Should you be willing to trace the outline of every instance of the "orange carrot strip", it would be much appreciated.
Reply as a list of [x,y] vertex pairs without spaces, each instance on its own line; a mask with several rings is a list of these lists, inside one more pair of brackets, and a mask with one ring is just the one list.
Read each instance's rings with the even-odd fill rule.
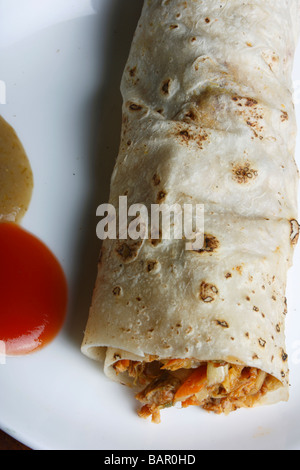
[[203,389],[206,384],[207,378],[207,366],[205,365],[194,370],[191,374],[179,388],[174,396],[175,400],[179,401],[183,398],[187,397],[186,398],[199,392]]

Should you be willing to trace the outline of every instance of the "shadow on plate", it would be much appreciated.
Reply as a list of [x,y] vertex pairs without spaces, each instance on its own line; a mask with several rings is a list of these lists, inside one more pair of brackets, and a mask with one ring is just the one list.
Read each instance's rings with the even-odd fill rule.
[[[74,277],[75,281],[70,287],[70,298],[69,315],[65,327],[66,332],[70,340],[76,348],[80,348],[87,319],[97,272],[97,262],[102,244],[96,236],[96,226],[98,221],[96,217],[96,209],[100,204],[108,202],[111,176],[119,149],[121,131],[122,107],[122,99],[120,91],[120,85],[122,76],[129,53],[132,40],[141,12],[142,4],[141,0],[110,0],[108,16],[107,34],[104,38],[99,24],[99,48],[104,47],[103,60],[99,61],[99,89],[97,96],[93,96],[83,111],[82,116],[88,116],[89,122],[87,127],[90,131],[88,138],[91,147],[86,151],[89,159],[90,192],[84,213],[78,215],[78,224],[82,228],[79,232],[75,256],[78,272]],[[98,0],[92,0],[95,11],[98,11],[99,4]]]

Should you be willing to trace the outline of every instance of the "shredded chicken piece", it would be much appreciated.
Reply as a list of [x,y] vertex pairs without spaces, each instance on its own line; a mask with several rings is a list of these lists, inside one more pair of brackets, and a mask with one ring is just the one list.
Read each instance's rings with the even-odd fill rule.
[[136,397],[140,402],[153,405],[164,407],[167,405],[172,404],[176,390],[180,387],[180,380],[167,372],[163,372],[163,374],[155,380],[148,385],[144,390],[136,395]]
[[131,361],[129,360],[120,360],[116,363],[115,363],[113,367],[117,374],[122,373],[126,371],[127,371],[130,366]]
[[175,371],[183,368],[188,369],[190,369],[192,364],[192,361],[189,359],[170,359],[172,360],[168,360],[161,368],[162,370],[166,370]]

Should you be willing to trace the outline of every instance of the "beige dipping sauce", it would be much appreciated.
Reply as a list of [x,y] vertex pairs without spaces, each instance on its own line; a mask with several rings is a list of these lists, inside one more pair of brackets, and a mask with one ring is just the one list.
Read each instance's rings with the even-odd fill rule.
[[33,186],[33,176],[30,164],[22,144],[13,128],[0,116],[0,222],[6,222],[6,221],[19,223],[28,209],[32,194]]

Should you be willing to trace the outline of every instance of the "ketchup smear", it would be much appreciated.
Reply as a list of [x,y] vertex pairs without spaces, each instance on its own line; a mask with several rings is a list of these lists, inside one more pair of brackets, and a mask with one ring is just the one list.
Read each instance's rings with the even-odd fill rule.
[[49,249],[38,239],[14,223],[0,223],[0,341],[4,342],[6,354],[11,356],[28,354],[42,348],[54,339],[62,327],[66,316],[68,291],[65,275],[58,261]]

